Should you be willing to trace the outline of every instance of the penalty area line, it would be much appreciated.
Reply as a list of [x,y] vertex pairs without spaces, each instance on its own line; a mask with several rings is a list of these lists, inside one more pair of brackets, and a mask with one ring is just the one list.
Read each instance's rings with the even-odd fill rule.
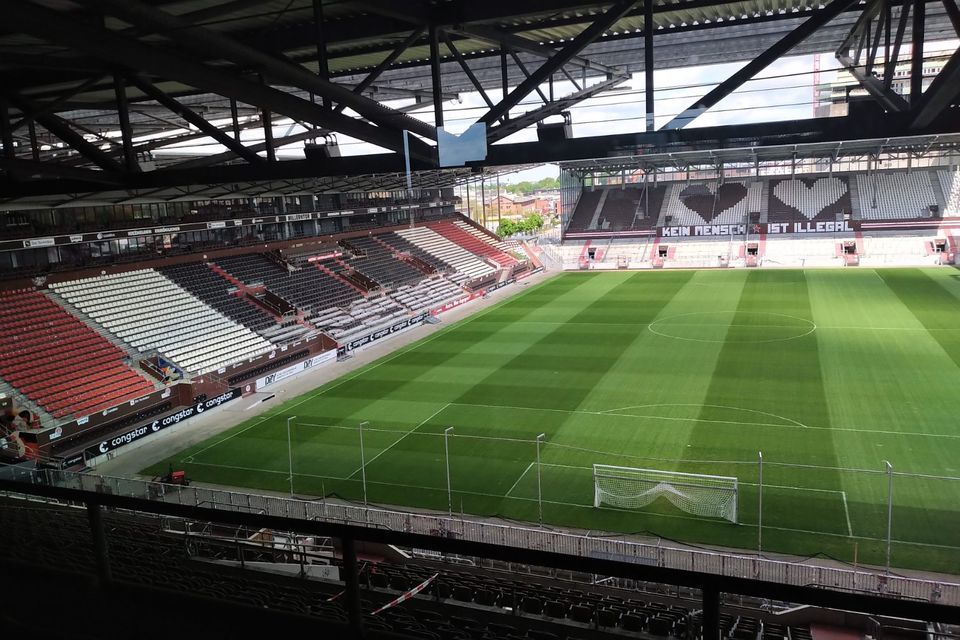
[[848,537],[854,537],[853,535],[850,515],[849,511],[847,498],[846,491],[840,491],[842,498],[846,520],[847,527],[848,533]]
[[503,497],[510,498],[513,491],[519,484],[520,482],[525,476],[533,466],[536,462],[531,461],[529,465],[526,468],[520,475]]

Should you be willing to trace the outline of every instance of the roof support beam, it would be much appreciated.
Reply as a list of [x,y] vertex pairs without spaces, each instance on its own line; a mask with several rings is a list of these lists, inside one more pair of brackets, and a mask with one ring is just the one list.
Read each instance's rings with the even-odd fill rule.
[[442,81],[440,70],[440,55],[439,51],[440,29],[435,25],[429,25],[429,43],[432,97],[434,109],[435,123],[435,127],[443,127],[444,123],[443,110]]
[[133,75],[129,78],[133,84],[146,95],[159,103],[184,120],[229,149],[247,161],[253,164],[264,161],[257,154],[248,150],[244,145],[239,142],[239,127],[236,117],[236,100],[231,100],[231,107],[233,118],[234,137],[231,137],[196,113],[160,90],[153,84],[138,76]]
[[[542,45],[530,39],[483,25],[470,25],[468,26],[458,26],[451,30],[470,38],[476,38],[500,45],[507,45],[512,49],[547,59],[551,58],[557,50],[549,46]],[[611,74],[619,72],[614,68],[576,55],[571,57],[567,64],[595,71],[598,73]]]
[[[71,128],[64,119],[52,114],[37,116],[37,122],[51,133],[59,138],[91,162],[107,171],[122,173],[124,168],[112,158]],[[4,97],[24,113],[38,111],[38,106],[30,100],[16,94],[8,93]]]
[[904,2],[901,6],[900,15],[896,33],[894,37],[894,44],[892,52],[886,52],[887,60],[884,69],[883,86],[885,90],[890,90],[898,61],[900,49],[902,45],[908,19],[910,12],[910,6],[909,2]]
[[261,120],[263,125],[264,139],[268,162],[275,162],[276,158],[273,134],[273,126],[272,117],[270,111],[264,108],[261,113]]
[[[202,90],[210,91],[228,98],[232,98],[348,135],[397,152],[403,148],[401,130],[390,127],[377,127],[356,119],[333,113],[317,105],[285,92],[249,81],[224,69],[215,69],[199,63],[189,57],[116,35],[107,30],[72,20],[66,14],[24,2],[17,10],[8,14],[8,22],[21,31],[75,48],[110,61],[119,60],[130,67],[158,76],[178,80]],[[421,141],[413,139],[410,146],[412,155],[422,161],[433,162],[433,150]]]
[[[326,40],[324,32],[324,21],[322,0],[313,0],[312,6],[314,22],[316,33],[316,45],[318,68],[318,77],[324,81],[329,81],[329,68],[326,47]],[[329,96],[323,95],[322,100],[323,108],[330,109],[332,105]]]
[[645,81],[644,85],[645,91],[645,132],[655,131],[655,93],[654,72],[655,68],[654,57],[654,31],[655,27],[653,19],[653,0],[644,0],[644,73]]
[[[183,169],[197,167],[204,167],[219,164],[235,158],[237,154],[233,151],[228,149],[227,151],[217,154],[195,158],[178,163],[171,168]],[[332,132],[326,129],[309,129],[309,130],[275,139],[273,148],[278,148],[301,141],[322,136]],[[258,153],[266,150],[267,146],[265,142],[245,146],[249,152]],[[408,105],[399,109],[414,111],[420,105]],[[180,139],[173,139],[167,144],[173,144],[180,141]]]
[[123,155],[124,161],[127,171],[140,171],[136,155],[133,149],[132,131],[129,118],[129,108],[126,93],[126,88],[123,77],[119,74],[115,73],[113,78],[119,124],[120,125]]
[[401,130],[405,129],[428,139],[436,139],[435,129],[423,122],[400,113],[369,98],[355,94],[347,88],[317,77],[299,65],[274,57],[212,30],[196,26],[175,16],[154,8],[138,0],[86,0],[87,3],[149,32],[162,31],[164,36],[177,42],[186,49],[214,59],[226,59],[241,65],[248,65],[269,80],[286,83],[344,104],[375,124]]
[[459,51],[454,45],[448,34],[445,31],[442,35],[447,48],[457,61],[466,76],[488,106],[488,108],[493,108],[493,103],[483,87]]
[[829,5],[817,11],[803,23],[701,98],[695,102],[665,125],[664,129],[669,130],[679,129],[687,125],[741,86],[759,72],[784,55],[810,35],[839,15],[849,7],[856,4],[859,0],[832,0]]
[[20,120],[13,124],[12,129],[15,130],[23,126],[34,122],[39,115],[52,113],[58,109],[74,96],[101,82],[107,80],[110,76],[94,76],[75,87],[67,91],[57,98],[52,101],[42,104],[37,111],[33,113],[25,114]]
[[[415,42],[422,37],[427,28],[422,27],[415,30],[408,36],[391,52],[359,83],[353,89],[353,93],[360,94],[368,88]],[[345,104],[338,104],[334,111],[340,112],[345,108]]]
[[478,120],[489,126],[501,117],[507,115],[510,110],[561,67],[575,57],[588,45],[598,38],[606,30],[637,4],[637,0],[619,0],[569,43],[553,55],[502,100]]
[[915,130],[929,125],[955,101],[960,97],[960,49],[954,53],[928,88],[917,105],[916,115],[911,125]]
[[[508,52],[527,80],[532,76],[517,54],[512,50],[508,48]],[[537,84],[533,89],[537,93],[544,104],[548,104],[550,102]],[[503,100],[506,100],[509,94],[506,74],[505,73],[503,79],[504,95]],[[509,114],[503,114],[502,118],[506,119]]]
[[[887,111],[904,111],[910,108],[906,100],[890,88],[885,88],[883,82],[872,73],[881,37],[885,26],[888,40],[891,26],[887,20],[889,12],[889,0],[873,0],[866,7],[836,52],[835,57],[869,94]],[[865,65],[861,64],[862,46],[866,42],[867,58]],[[876,17],[877,21],[875,32],[871,35],[871,27]],[[855,54],[851,54],[851,47],[856,40],[857,50]],[[888,56],[891,51],[887,48]]]
[[71,167],[60,164],[23,159],[1,158],[0,163],[0,168],[16,173],[18,177],[64,179],[75,180],[100,185],[121,186],[122,180],[119,175],[103,171]]
[[924,36],[925,12],[926,0],[915,0],[913,10],[912,39],[911,66],[910,91],[910,106],[917,106],[920,101],[922,93]]
[[0,141],[3,147],[3,157],[8,160],[12,161],[16,158],[16,154],[12,134],[12,128],[9,116],[9,108],[7,102],[0,97]]
[[957,4],[956,0],[943,0],[943,4],[945,9],[957,35],[960,35],[960,9]]
[[501,124],[490,129],[487,138],[489,143],[493,143],[546,118],[560,113],[580,102],[626,81],[629,78],[622,76],[615,77],[605,80],[568,95],[552,101],[538,108],[511,119],[506,120]]

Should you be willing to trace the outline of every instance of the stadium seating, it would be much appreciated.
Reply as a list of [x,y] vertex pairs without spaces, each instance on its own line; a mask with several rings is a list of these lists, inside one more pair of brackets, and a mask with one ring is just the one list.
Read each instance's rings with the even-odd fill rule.
[[602,190],[597,189],[593,190],[584,190],[581,195],[578,201],[567,228],[567,231],[581,231],[592,230],[590,227],[591,223],[601,199]]
[[345,259],[344,262],[385,287],[394,287],[398,285],[416,282],[423,278],[425,274],[411,265],[396,258],[392,250],[382,243],[372,238],[365,238],[361,237],[348,240],[349,246],[361,251],[362,255]]
[[331,308],[345,307],[362,298],[362,293],[324,267],[334,270],[342,268],[342,263],[334,259],[316,263],[307,263],[297,270],[291,271],[284,269],[260,254],[246,254],[244,255],[217,259],[216,264],[234,277],[248,285],[263,284],[267,289],[308,314]]
[[498,239],[470,224],[458,219],[453,222],[458,228],[500,251],[506,253],[510,253],[511,248],[508,242]]
[[852,208],[849,187],[846,177],[822,177],[820,178],[804,178],[777,180],[770,180],[768,221],[777,223],[810,220],[835,220],[839,213],[851,214]]
[[[470,640],[596,640],[632,637],[694,640],[701,637],[702,612],[690,609],[691,602],[659,592],[608,586],[542,576],[516,570],[474,568],[412,559],[403,564],[367,562],[360,577],[362,621],[369,632],[388,632],[404,638]],[[155,586],[174,592],[205,598],[208,607],[217,601],[311,617],[320,622],[345,624],[349,618],[339,584],[223,566],[216,561],[236,562],[236,544],[209,545],[196,536],[192,549],[207,561],[195,561],[184,552],[183,536],[159,530],[157,519],[141,518],[121,512],[104,512],[103,517],[112,574],[117,581],[139,586]],[[95,553],[84,510],[4,498],[0,505],[4,517],[5,535],[19,543],[0,547],[0,560],[88,576],[95,575]],[[811,640],[809,625],[781,623],[771,614],[742,602],[735,610],[721,610],[719,623],[723,640]],[[290,561],[285,550],[247,545],[245,559],[266,564]],[[436,573],[436,577],[424,593],[373,616],[372,612]]]
[[945,206],[942,215],[946,217],[951,217],[960,216],[960,173],[955,170],[941,170],[937,171],[937,179],[939,180],[941,188],[945,198]]
[[169,279],[151,268],[117,274],[95,277],[50,285],[59,295],[126,343],[143,352],[154,349],[186,371],[204,373],[270,350],[274,347],[261,337],[204,303]]
[[[708,224],[735,224],[744,222],[749,213],[759,213],[762,209],[763,182],[753,181],[748,183],[727,181],[720,186],[714,182],[689,184],[680,182],[670,184],[665,202],[662,209],[661,222],[672,226],[688,226]],[[666,216],[670,216],[670,221],[666,222]]]
[[877,172],[870,176],[858,174],[856,178],[859,196],[860,220],[899,220],[925,218],[930,216],[929,205],[938,204],[931,182],[931,173],[927,171],[915,171],[910,173],[900,172]]
[[512,267],[518,264],[517,259],[474,235],[465,231],[452,222],[443,221],[428,224],[430,228],[455,243],[474,254],[485,258],[497,264],[502,268]]
[[276,325],[276,319],[264,310],[234,294],[227,292],[234,285],[221,275],[215,272],[206,263],[194,263],[160,268],[159,272],[173,281],[228,317],[258,333]]
[[414,311],[418,311],[436,308],[449,300],[464,296],[464,290],[443,277],[432,277],[421,281],[415,285],[403,285],[391,294],[392,299]]
[[85,416],[153,391],[153,384],[123,363],[124,352],[44,295],[35,291],[6,291],[0,294],[0,376],[57,419],[70,415]]
[[417,227],[410,229],[406,229],[396,232],[399,236],[419,247],[426,252],[449,264],[456,270],[457,274],[453,280],[461,282],[485,276],[492,273],[496,270],[459,245],[447,239],[432,229],[425,227]]
[[451,273],[455,272],[455,268],[451,264],[432,254],[394,232],[376,235],[377,240],[378,240],[390,246],[398,252],[404,254],[409,254],[421,260],[434,268],[437,272],[444,273]]
[[601,228],[612,231],[622,231],[634,228],[637,218],[643,216],[642,206],[643,190],[634,188],[609,188],[601,213]]

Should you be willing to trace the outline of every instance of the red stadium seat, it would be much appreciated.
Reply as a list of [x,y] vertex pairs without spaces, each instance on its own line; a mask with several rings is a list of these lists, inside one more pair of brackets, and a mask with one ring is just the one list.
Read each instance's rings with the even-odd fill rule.
[[72,415],[82,416],[111,407],[153,391],[153,384],[124,363],[122,350],[43,294],[32,290],[18,290],[11,292],[0,292],[4,304],[0,312],[0,376],[56,418]]

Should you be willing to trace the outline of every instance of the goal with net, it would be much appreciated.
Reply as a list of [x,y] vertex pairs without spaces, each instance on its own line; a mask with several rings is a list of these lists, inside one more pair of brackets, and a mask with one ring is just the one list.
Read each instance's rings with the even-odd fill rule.
[[638,509],[647,506],[662,497],[681,510],[697,516],[722,518],[737,523],[738,478],[730,477],[594,464],[595,507],[606,505],[627,509]]

